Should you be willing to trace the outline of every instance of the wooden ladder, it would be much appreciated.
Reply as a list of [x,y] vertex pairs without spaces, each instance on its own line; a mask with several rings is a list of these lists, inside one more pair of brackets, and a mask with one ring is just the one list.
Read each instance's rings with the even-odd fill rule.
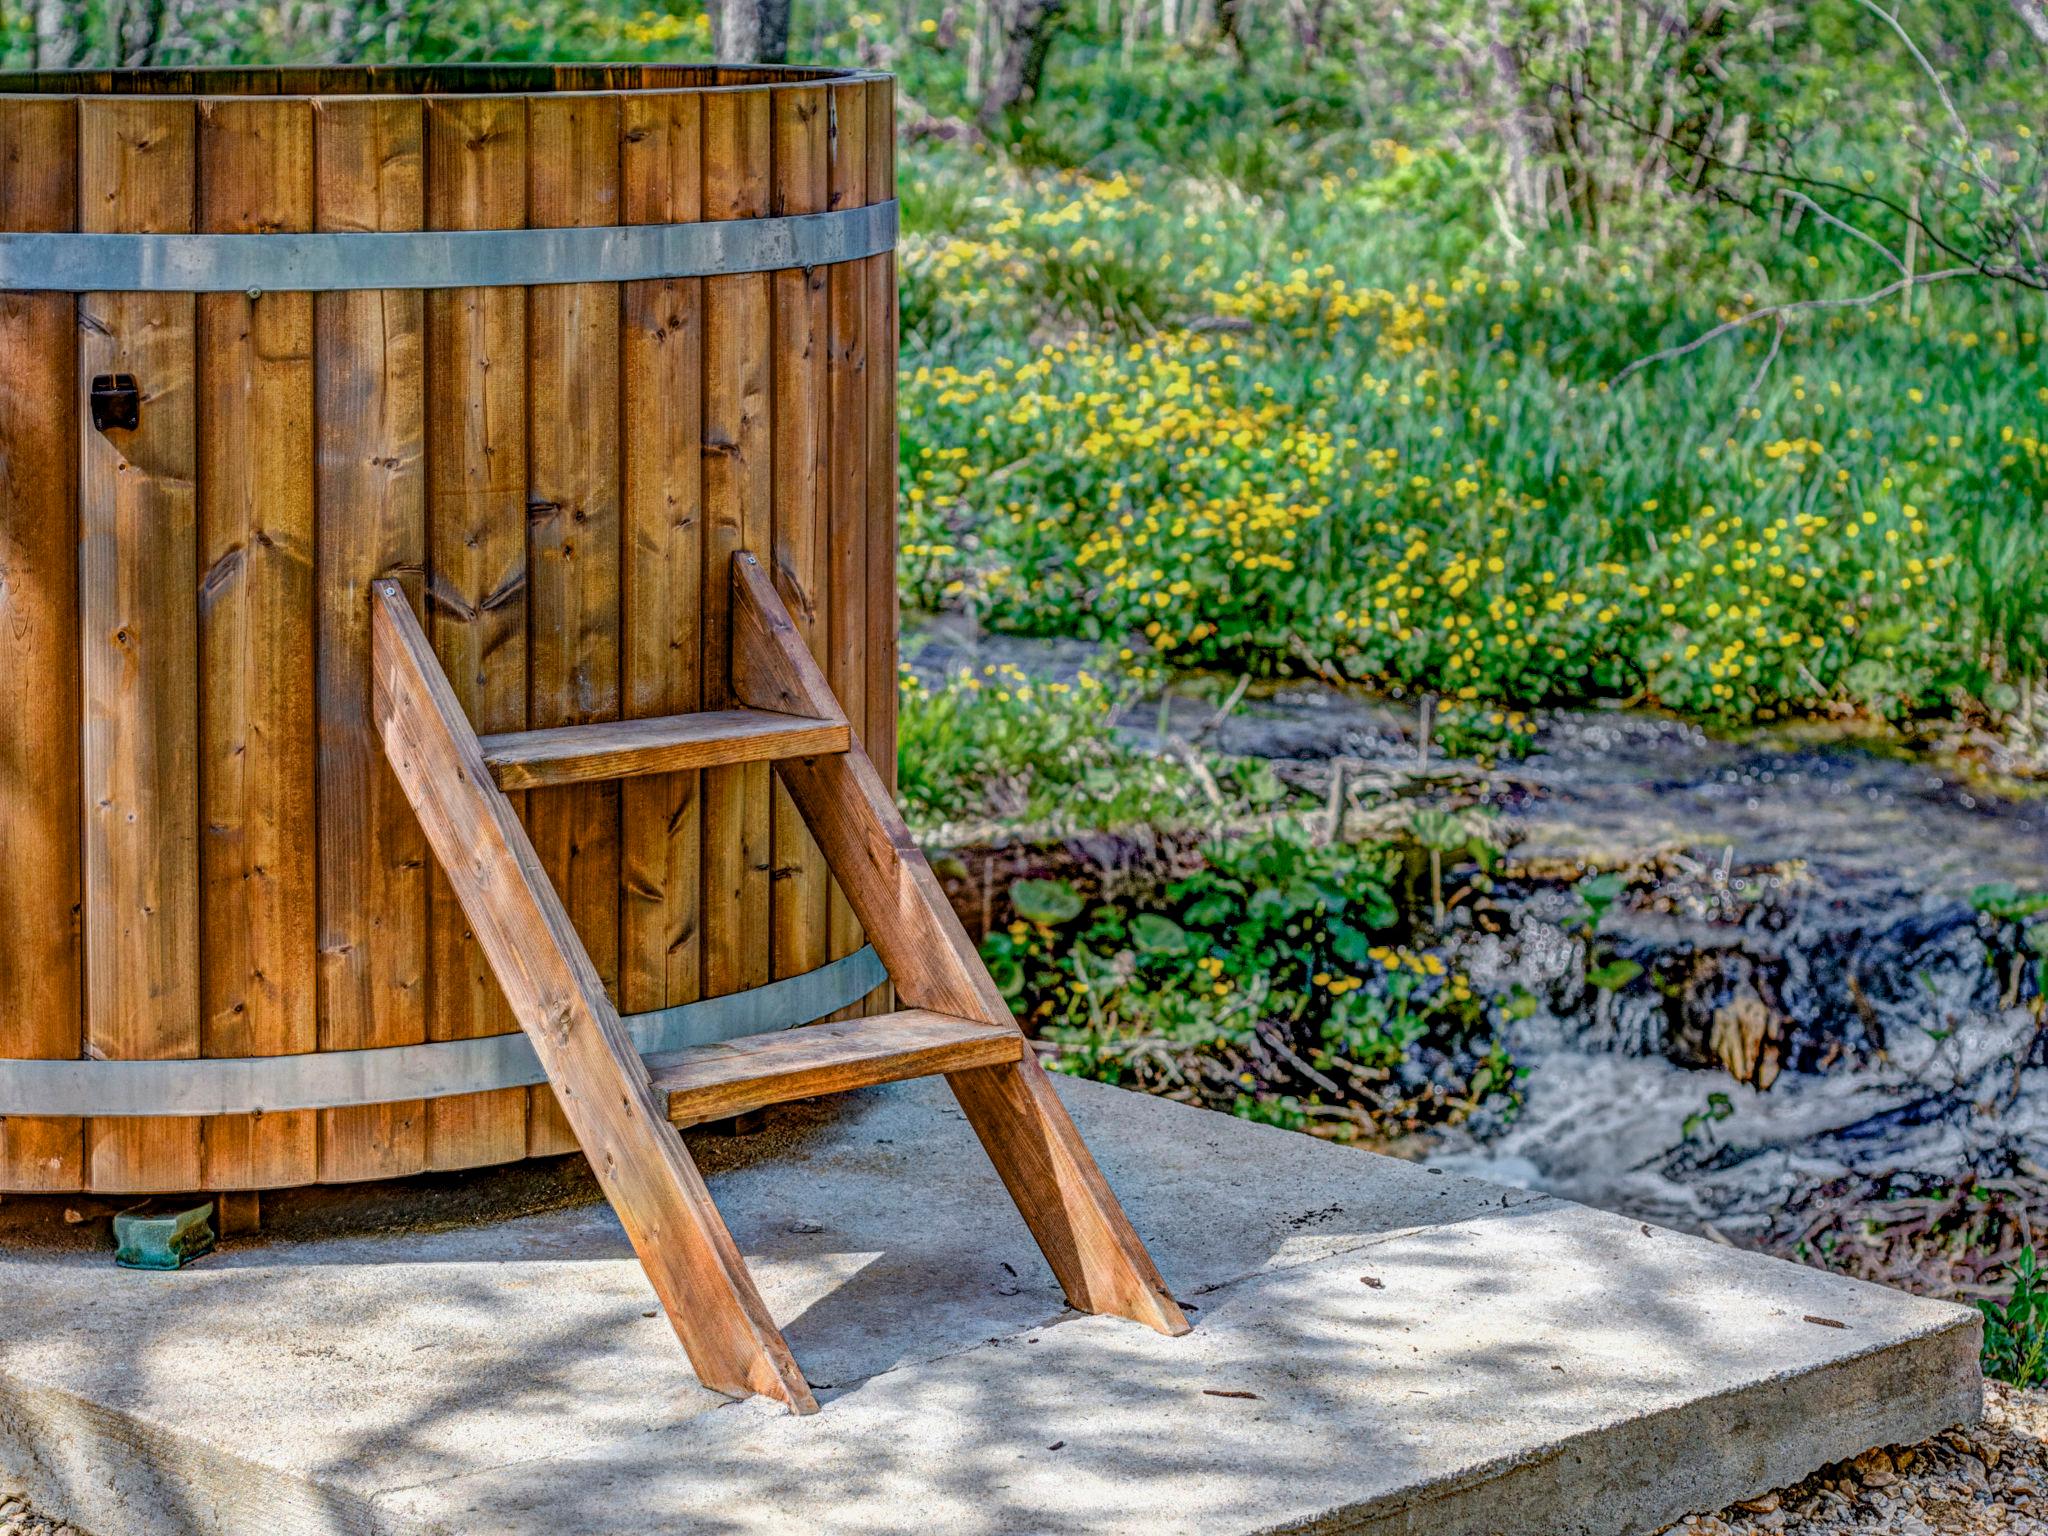
[[[817,1407],[676,1127],[857,1086],[943,1073],[1074,1308],[1128,1317],[1175,1336],[1189,1327],[1015,1023],[767,576],[744,551],[732,563],[731,692],[744,709],[477,737],[398,582],[372,584],[374,708],[385,751],[472,928],[703,1384],[738,1397],[758,1391],[806,1414]],[[902,1012],[813,1025],[694,1048],[651,1070],[638,1054],[504,790],[770,760],[896,986]]]

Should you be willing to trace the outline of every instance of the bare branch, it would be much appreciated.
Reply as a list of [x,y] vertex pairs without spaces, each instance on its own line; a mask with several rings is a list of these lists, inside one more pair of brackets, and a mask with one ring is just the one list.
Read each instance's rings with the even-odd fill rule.
[[1775,317],[1775,328],[1771,344],[1763,361],[1737,405],[1734,416],[1723,436],[1732,436],[1747,411],[1754,405],[1764,381],[1779,355],[1789,322],[1786,316],[1781,314]]
[[1862,296],[1810,299],[1760,307],[1718,325],[1687,342],[1638,358],[1608,381],[1613,388],[1644,368],[1693,353],[1723,336],[1763,319],[1780,319],[1807,312],[1868,307],[1911,288],[1925,286],[1961,278],[1999,275],[1976,266],[1950,267],[1897,281]]
[[1819,220],[1870,246],[1903,275],[1908,273],[1906,262],[1875,237],[1832,214],[1802,192],[1788,188],[1786,196],[1805,207]]

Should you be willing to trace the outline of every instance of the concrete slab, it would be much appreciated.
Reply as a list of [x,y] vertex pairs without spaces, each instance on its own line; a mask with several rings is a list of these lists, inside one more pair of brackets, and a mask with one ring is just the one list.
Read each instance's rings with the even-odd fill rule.
[[592,1205],[459,1230],[241,1242],[180,1275],[119,1272],[99,1252],[0,1251],[0,1481],[101,1536],[262,1532],[262,1536],[677,1532],[1187,1533],[1350,1532],[1443,1536],[1638,1532],[1773,1486],[1878,1443],[1912,1441],[1978,1414],[1977,1314],[1716,1246],[1593,1211],[1087,1083],[1061,1090],[1197,1327],[1183,1340],[1069,1311],[942,1084],[905,1084],[787,1113],[768,1137],[699,1145],[720,1204],[825,1408],[803,1421],[696,1386],[609,1209]]

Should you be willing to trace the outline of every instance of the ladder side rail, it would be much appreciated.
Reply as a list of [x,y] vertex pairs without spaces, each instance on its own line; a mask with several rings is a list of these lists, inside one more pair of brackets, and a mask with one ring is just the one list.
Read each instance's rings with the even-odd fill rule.
[[781,1400],[797,1413],[815,1412],[817,1406],[683,1143],[657,1100],[649,1076],[511,805],[496,788],[478,742],[399,584],[380,580],[371,590],[374,716],[394,771],[610,1202],[618,1215],[701,1382],[736,1397],[756,1392]]
[[[1185,1333],[1189,1326],[1033,1053],[1027,1046],[1017,1062],[948,1073],[948,1082],[1068,1297],[1077,1309],[1129,1317],[1170,1335]],[[776,768],[894,982],[902,1005],[1018,1028],[1013,1014],[982,963],[856,734],[845,754],[782,760]],[[735,698],[750,707],[821,718],[844,717],[836,699],[755,556],[741,551],[733,559],[731,680]]]

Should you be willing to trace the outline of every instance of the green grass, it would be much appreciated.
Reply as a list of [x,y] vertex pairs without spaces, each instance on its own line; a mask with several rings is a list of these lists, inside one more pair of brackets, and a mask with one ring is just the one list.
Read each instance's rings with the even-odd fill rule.
[[[2048,384],[2035,301],[1991,288],[1921,292],[1910,317],[1898,302],[1801,320],[1757,385],[1768,326],[1610,385],[1628,363],[1756,299],[1620,251],[1597,272],[1553,250],[1432,261],[1428,208],[1405,193],[1418,157],[1383,148],[1380,162],[1285,194],[1252,199],[1220,184],[948,164],[978,191],[952,202],[948,229],[910,238],[905,264],[904,585],[925,606],[966,606],[1002,630],[1094,637],[1166,663],[1272,673],[1313,669],[1472,699],[1547,702],[1619,697],[1724,720],[1850,709],[1890,716],[2012,708],[2048,662]],[[1787,291],[1826,292],[1835,252],[1814,238]]]
[[931,836],[998,823],[1032,826],[1045,834],[1222,819],[1273,804],[1285,793],[1263,763],[1231,761],[1191,749],[1177,756],[1160,756],[1134,749],[1115,734],[1115,717],[1132,699],[1126,685],[1105,683],[1096,671],[1082,670],[1073,682],[1031,678],[1011,664],[994,664],[956,671],[933,685],[904,669],[898,727],[899,799],[910,822]]

